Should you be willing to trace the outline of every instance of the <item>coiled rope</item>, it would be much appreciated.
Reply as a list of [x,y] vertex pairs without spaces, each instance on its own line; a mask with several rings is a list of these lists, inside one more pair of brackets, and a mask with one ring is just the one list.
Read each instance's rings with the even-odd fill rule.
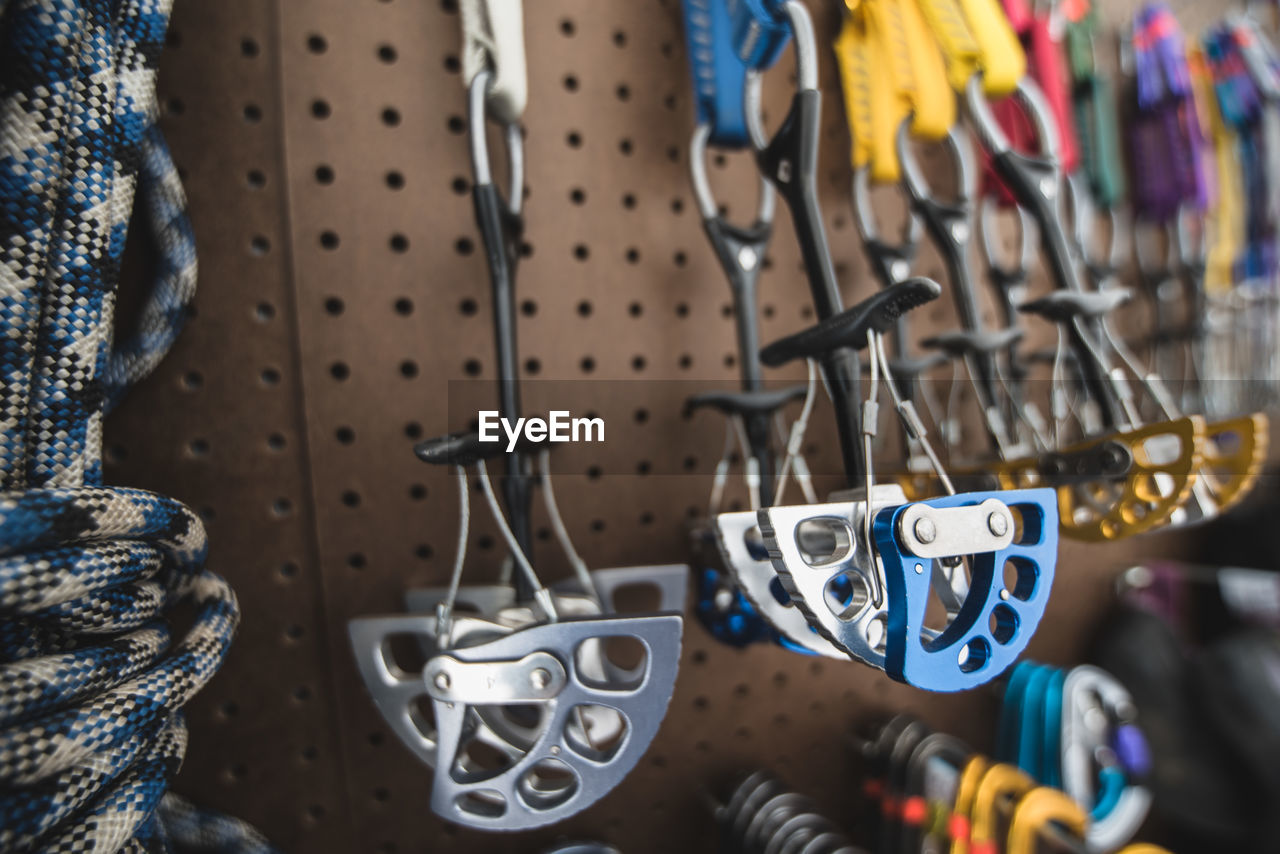
[[[155,72],[172,5],[164,0],[0,0],[0,850],[12,852],[270,851],[261,837],[234,819],[209,819],[178,799],[160,803],[185,751],[187,733],[181,709],[222,664],[239,618],[236,598],[224,580],[203,568],[208,543],[200,520],[181,504],[160,494],[102,486],[102,423],[106,406],[155,366],[178,334],[195,286],[195,252],[182,189],[155,124]],[[116,287],[136,186],[160,255],[155,284],[133,338],[113,349],[111,334]],[[184,637],[174,643],[164,614],[181,599],[193,603],[196,616]]]

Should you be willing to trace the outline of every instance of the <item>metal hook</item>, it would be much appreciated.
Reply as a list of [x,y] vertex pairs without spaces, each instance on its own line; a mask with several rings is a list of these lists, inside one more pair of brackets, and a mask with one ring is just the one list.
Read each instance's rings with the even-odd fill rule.
[[[488,185],[493,183],[486,131],[487,97],[492,80],[492,72],[485,70],[478,73],[473,80],[469,89],[468,105],[469,125],[469,146],[474,179],[476,186]],[[519,216],[522,210],[524,158],[522,134],[519,123],[502,123],[508,156],[510,180],[505,206],[513,216]]]

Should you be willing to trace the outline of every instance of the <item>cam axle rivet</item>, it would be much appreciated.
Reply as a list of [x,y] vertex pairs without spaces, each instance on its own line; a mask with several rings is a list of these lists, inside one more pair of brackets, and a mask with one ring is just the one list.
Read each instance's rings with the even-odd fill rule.
[[937,534],[936,527],[933,521],[925,516],[916,521],[913,529],[916,537],[920,542],[925,544],[932,543],[936,538]]

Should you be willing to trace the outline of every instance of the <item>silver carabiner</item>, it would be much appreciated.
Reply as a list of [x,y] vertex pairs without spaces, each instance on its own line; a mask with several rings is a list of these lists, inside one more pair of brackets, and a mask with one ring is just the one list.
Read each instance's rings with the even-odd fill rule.
[[[483,70],[474,77],[468,91],[469,146],[474,182],[478,187],[493,183],[486,131],[486,121],[489,115],[488,104],[488,91],[493,78],[491,70]],[[508,210],[514,216],[520,216],[523,199],[523,178],[524,164],[522,132],[519,123],[501,122],[508,155],[509,173],[509,188],[505,202]]]

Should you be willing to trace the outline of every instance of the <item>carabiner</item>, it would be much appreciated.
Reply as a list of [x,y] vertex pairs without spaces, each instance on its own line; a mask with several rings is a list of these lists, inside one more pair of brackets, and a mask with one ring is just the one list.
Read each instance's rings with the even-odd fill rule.
[[[1047,832],[1060,839],[1062,831],[1050,828],[1059,825],[1076,838],[1083,840],[1088,819],[1081,807],[1067,795],[1057,790],[1045,787],[1039,787],[1021,796],[1014,810],[1007,837],[1006,854],[1035,854],[1037,837]],[[1082,842],[1074,846],[1083,852],[1088,850]]]

